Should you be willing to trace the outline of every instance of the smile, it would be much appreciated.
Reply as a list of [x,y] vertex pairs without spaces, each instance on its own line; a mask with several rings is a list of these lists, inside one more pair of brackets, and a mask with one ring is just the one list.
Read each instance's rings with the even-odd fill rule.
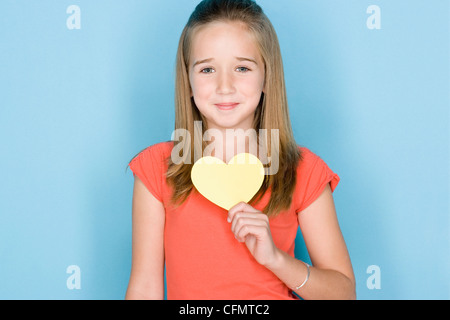
[[231,110],[238,106],[240,104],[238,103],[222,103],[218,104],[215,104],[216,107],[221,110]]

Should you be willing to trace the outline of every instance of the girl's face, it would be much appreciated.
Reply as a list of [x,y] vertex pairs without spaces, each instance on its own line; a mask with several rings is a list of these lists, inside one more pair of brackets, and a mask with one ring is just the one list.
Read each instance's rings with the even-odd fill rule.
[[240,128],[246,130],[252,127],[254,114],[260,100],[264,85],[264,64],[255,40],[243,23],[235,22],[214,22],[203,26],[194,32],[191,50],[191,58],[189,64],[189,76],[191,88],[191,93],[198,108],[207,121],[208,129],[214,128],[222,130],[227,129],[236,129]]

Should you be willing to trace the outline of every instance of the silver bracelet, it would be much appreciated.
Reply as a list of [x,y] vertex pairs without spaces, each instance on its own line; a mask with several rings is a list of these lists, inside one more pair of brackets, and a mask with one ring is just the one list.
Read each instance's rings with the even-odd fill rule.
[[302,262],[306,265],[307,269],[307,275],[304,281],[301,285],[298,286],[293,288],[295,290],[297,290],[303,287],[309,279],[310,275],[310,265],[304,262]]

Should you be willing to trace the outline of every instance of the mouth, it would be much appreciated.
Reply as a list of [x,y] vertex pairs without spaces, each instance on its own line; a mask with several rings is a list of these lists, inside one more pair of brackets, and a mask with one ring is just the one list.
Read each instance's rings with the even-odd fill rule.
[[223,103],[215,104],[216,107],[221,110],[231,110],[238,106],[239,104],[240,103],[236,103],[232,102],[233,103]]

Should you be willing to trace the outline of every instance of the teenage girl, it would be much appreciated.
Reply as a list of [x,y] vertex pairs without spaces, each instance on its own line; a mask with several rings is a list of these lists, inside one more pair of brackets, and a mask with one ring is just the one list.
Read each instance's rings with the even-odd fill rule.
[[[259,6],[252,0],[204,0],[195,9],[182,32],[178,46],[176,72],[175,128],[191,133],[181,140],[158,143],[139,153],[129,164],[135,178],[132,208],[132,266],[126,299],[164,299],[164,271],[166,271],[167,299],[299,299],[355,299],[355,281],[350,259],[338,222],[332,194],[340,179],[320,157],[295,142],[289,118],[280,48],[274,28]],[[239,150],[250,151],[257,142],[250,137],[246,139],[227,138],[226,130],[278,130],[278,138],[275,142],[268,133],[264,150],[277,150],[269,156],[278,158],[278,168],[275,174],[266,175],[261,189],[249,203],[238,203],[228,211],[217,206],[202,196],[191,183],[190,172],[195,159],[194,138],[196,134],[202,136],[210,128],[223,133],[223,141],[216,141],[216,155],[226,162]],[[312,266],[293,257],[297,228],[300,227],[311,261]],[[203,151],[209,142],[204,138],[199,146]],[[202,124],[200,134],[194,122]]]

